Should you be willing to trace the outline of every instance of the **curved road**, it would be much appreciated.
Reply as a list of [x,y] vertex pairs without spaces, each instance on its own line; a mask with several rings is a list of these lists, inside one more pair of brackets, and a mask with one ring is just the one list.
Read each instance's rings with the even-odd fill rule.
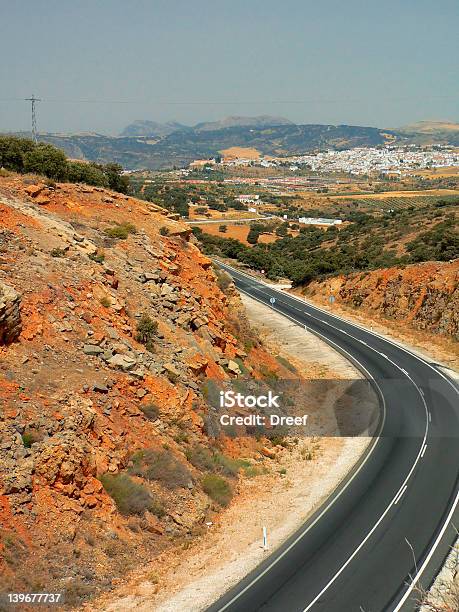
[[238,289],[313,332],[347,356],[364,372],[380,395],[382,412],[380,432],[363,459],[322,508],[286,542],[243,580],[209,608],[209,612],[309,612],[371,612],[416,610],[417,586],[428,586],[443,562],[455,535],[452,524],[458,524],[459,480],[459,394],[457,386],[437,367],[394,343],[294,297],[271,288],[250,276],[218,262],[233,278]]

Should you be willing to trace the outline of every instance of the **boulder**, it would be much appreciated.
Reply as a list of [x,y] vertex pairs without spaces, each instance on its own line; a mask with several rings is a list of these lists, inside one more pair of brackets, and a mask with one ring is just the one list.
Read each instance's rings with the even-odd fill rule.
[[84,354],[91,356],[98,356],[104,353],[104,349],[103,349],[99,346],[90,344],[86,344],[85,346],[84,344],[83,350]]
[[108,364],[113,367],[115,367],[126,371],[131,369],[135,367],[136,363],[136,359],[127,355],[117,354],[108,360]]
[[42,184],[32,184],[34,185],[29,185],[25,190],[27,194],[34,198],[38,196],[43,190],[46,186]]
[[229,360],[227,365],[227,369],[232,373],[239,375],[241,374],[241,370],[239,365],[238,364],[238,363],[233,360]]

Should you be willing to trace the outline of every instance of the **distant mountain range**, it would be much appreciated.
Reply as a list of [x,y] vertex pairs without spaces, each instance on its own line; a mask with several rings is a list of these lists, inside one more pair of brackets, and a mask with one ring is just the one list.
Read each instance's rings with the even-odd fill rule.
[[424,122],[396,129],[384,129],[360,126],[310,124],[298,125],[284,118],[267,116],[247,117],[232,116],[216,122],[204,122],[191,127],[175,122],[162,123],[146,120],[138,120],[126,127],[117,138],[95,134],[40,134],[40,140],[49,142],[61,148],[72,158],[106,162],[115,161],[127,169],[163,169],[187,166],[192,160],[210,158],[231,147],[248,147],[256,149],[263,155],[283,156],[330,149],[342,150],[347,148],[373,146],[388,144],[417,144],[426,145],[435,143],[459,146],[459,124],[448,122]]
[[238,116],[229,116],[219,121],[199,123],[193,127],[184,125],[174,121],[162,123],[146,120],[137,120],[130,124],[120,133],[120,137],[144,137],[153,138],[165,136],[177,131],[213,131],[233,127],[251,127],[255,128],[268,127],[282,125],[294,125],[293,121],[280,117],[276,117],[265,115],[252,117]]
[[175,121],[171,121],[166,123],[160,123],[148,120],[137,120],[130,124],[120,133],[120,137],[145,137],[154,138],[166,136],[172,132],[187,129],[188,127]]

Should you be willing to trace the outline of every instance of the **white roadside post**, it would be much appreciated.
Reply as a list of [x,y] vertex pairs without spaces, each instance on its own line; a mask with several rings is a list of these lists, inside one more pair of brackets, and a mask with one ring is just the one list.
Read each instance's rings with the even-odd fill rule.
[[263,528],[263,549],[266,551],[268,549],[267,538],[267,529],[264,525]]

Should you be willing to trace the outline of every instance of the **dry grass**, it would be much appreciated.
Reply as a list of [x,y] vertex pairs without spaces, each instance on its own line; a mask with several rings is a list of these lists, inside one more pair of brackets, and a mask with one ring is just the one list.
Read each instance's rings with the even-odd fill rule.
[[249,147],[239,147],[235,146],[224,150],[219,151],[224,157],[226,159],[238,159],[236,158],[252,159],[256,160],[260,158],[260,153],[257,149]]

